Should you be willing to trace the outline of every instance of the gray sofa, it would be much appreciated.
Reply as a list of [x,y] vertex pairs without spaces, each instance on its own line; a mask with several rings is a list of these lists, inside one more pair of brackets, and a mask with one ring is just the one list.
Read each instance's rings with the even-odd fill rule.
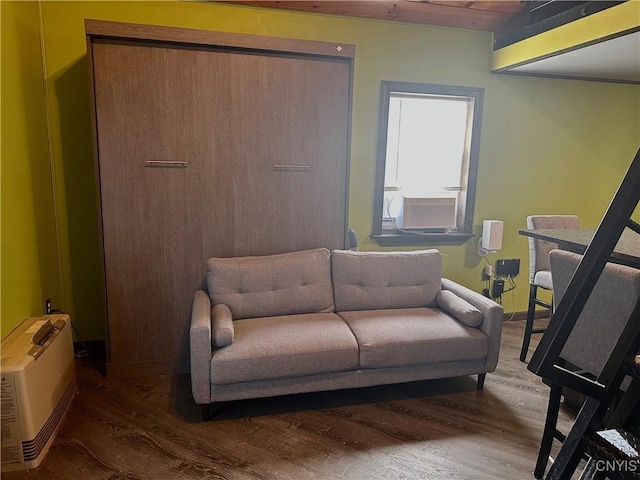
[[498,359],[503,313],[502,307],[489,299],[449,280],[441,278],[442,255],[434,249],[414,252],[362,252],[320,249],[260,257],[212,258],[207,263],[207,292],[199,289],[194,296],[190,334],[190,354],[192,391],[195,402],[207,406],[214,402],[306,392],[348,388],[478,374],[478,389],[482,389],[485,373],[495,370]]

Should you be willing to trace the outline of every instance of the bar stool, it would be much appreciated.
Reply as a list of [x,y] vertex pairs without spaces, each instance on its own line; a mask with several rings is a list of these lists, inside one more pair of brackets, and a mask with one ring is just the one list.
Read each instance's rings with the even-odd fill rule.
[[[525,362],[532,334],[543,333],[546,329],[534,327],[536,305],[547,308],[551,317],[553,311],[552,302],[546,302],[538,297],[538,287],[549,291],[553,290],[552,280],[549,263],[549,251],[559,248],[557,244],[538,239],[528,238],[530,267],[529,278],[530,285],[529,300],[524,334],[520,357],[520,361]],[[527,217],[527,229],[569,229],[580,228],[579,216],[571,215],[535,215]]]

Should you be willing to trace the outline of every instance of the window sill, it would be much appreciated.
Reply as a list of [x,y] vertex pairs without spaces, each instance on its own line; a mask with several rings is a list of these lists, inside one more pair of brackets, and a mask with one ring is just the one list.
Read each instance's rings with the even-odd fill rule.
[[370,235],[380,246],[411,246],[434,245],[462,245],[474,236],[473,234],[457,233],[396,233],[390,233]]

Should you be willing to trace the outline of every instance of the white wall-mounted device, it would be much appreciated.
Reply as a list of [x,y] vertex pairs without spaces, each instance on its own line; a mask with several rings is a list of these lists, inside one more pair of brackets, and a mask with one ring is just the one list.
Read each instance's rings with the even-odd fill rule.
[[40,464],[50,447],[65,417],[77,388],[70,318],[66,315],[49,315],[41,317],[27,317],[2,340],[1,383],[2,413],[1,417],[2,445],[1,472],[34,468]]
[[402,194],[401,198],[401,205],[396,220],[398,228],[405,229],[448,229],[456,227],[456,195],[450,195],[442,194],[419,196],[411,196]]
[[503,226],[503,221],[497,220],[483,220],[483,226],[482,237],[480,243],[479,250],[482,256],[486,255],[488,252],[497,251],[502,248]]

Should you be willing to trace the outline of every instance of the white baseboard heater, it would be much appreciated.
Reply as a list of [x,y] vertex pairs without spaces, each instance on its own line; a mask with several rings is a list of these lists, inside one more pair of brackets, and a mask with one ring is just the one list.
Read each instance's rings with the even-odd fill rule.
[[68,411],[77,388],[70,318],[66,315],[50,315],[42,317],[28,317],[17,326],[1,341],[1,472],[36,468],[46,455]]

